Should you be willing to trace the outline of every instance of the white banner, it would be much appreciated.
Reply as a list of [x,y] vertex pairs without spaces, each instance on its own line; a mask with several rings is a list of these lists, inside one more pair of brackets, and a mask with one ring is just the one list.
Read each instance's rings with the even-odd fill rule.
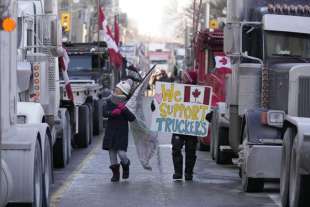
[[188,85],[171,83],[157,82],[156,85],[154,100],[155,110],[152,115],[152,122],[151,129],[160,132],[182,134],[203,137],[208,135],[208,131],[209,123],[205,120],[206,114],[210,113],[211,108],[212,88],[207,86]]

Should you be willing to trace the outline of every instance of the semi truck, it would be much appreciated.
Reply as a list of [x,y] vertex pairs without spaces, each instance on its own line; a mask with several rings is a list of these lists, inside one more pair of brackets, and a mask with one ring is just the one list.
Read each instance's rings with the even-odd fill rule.
[[[61,46],[62,37],[61,30],[57,15],[57,1],[30,1],[18,0],[18,18],[17,33],[18,37],[17,48],[18,60],[17,69],[17,86],[19,98],[17,105],[18,120],[20,124],[36,124],[44,122],[48,124],[50,128],[51,138],[50,143],[52,151],[52,158],[53,162],[50,167],[50,169],[52,175],[53,166],[58,167],[65,167],[69,162],[71,155],[71,148],[72,130],[74,126],[70,116],[69,109],[61,105],[59,80],[60,72],[58,57],[58,51],[63,48]],[[49,179],[51,180],[51,174]]]
[[[227,88],[226,101],[217,112],[218,116],[223,118],[227,125],[229,144],[234,153],[239,155],[238,162],[242,179],[243,190],[247,192],[263,191],[265,181],[280,179],[281,200],[283,205],[292,207],[301,206],[308,206],[309,179],[309,146],[308,141],[310,126],[309,111],[310,71],[309,56],[310,29],[309,6],[307,1],[272,1],[238,0],[227,0],[227,20],[224,31],[224,46],[225,52],[230,58],[232,66],[232,73],[227,79]],[[219,143],[222,137],[217,136]],[[219,132],[224,129],[218,128]]]
[[[47,123],[25,123],[19,124],[21,117],[17,117],[17,102],[18,98],[17,93],[17,49],[18,38],[16,29],[13,30],[12,26],[18,25],[17,10],[17,0],[0,0],[0,15],[2,26],[0,32],[0,64],[0,77],[1,81],[0,96],[0,115],[1,117],[0,130],[0,206],[4,206],[9,203],[27,203],[33,206],[49,206],[49,185],[51,173],[51,131]],[[8,31],[3,25],[3,20],[9,21],[9,25],[12,29]]]
[[[205,85],[209,86],[213,88],[212,101],[212,110],[217,110],[218,104],[224,102],[226,93],[225,86],[225,76],[231,73],[230,63],[229,58],[225,56],[223,49],[224,39],[224,34],[222,30],[218,29],[217,30],[211,29],[206,29],[198,33],[197,37],[194,44],[196,57],[195,58],[195,64],[197,68],[198,76],[198,81],[200,85]],[[224,155],[219,147],[219,145],[214,138],[214,134],[217,133],[216,129],[215,124],[210,124],[209,132],[207,137],[200,138],[200,150],[210,150],[212,158],[215,159],[218,164],[226,162],[226,156]],[[213,129],[211,129],[213,125]]]

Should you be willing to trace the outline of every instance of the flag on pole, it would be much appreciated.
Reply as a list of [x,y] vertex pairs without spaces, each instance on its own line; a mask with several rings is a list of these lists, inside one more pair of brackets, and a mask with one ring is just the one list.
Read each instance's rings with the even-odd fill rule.
[[62,75],[65,83],[65,87],[68,98],[73,102],[74,100],[74,98],[72,90],[71,84],[68,73],[68,70],[70,59],[66,50],[62,47],[57,49],[57,54],[59,58],[59,66],[61,70]]
[[113,38],[112,32],[107,24],[106,18],[105,17],[103,8],[100,8],[99,13],[99,27],[101,30],[101,36],[102,38],[107,44],[110,60],[112,64],[113,65],[117,68],[120,69],[123,63],[123,59],[122,55],[121,55],[117,44]]
[[116,14],[114,21],[114,34],[115,32],[114,37],[114,39],[118,47],[119,45],[120,47],[120,37],[119,24],[118,17]]
[[231,63],[229,57],[225,56],[215,56],[216,67],[217,69],[222,68],[229,68],[230,70],[231,66]]
[[151,159],[156,151],[158,144],[157,136],[157,132],[154,132],[149,129],[146,118],[152,113],[150,109],[150,104],[146,104],[147,102],[151,103],[145,95],[150,78],[153,73],[155,66],[148,74],[134,92],[130,99],[127,101],[126,107],[136,116],[136,120],[130,123],[130,134],[132,135],[136,148],[139,159],[144,169],[149,170],[153,170],[149,163]]

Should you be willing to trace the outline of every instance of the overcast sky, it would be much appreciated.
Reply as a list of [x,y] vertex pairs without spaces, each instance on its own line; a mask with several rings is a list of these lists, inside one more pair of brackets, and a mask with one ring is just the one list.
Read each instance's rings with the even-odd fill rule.
[[[176,1],[174,0],[120,0],[120,7],[122,11],[127,13],[130,19],[134,20],[136,23],[140,33],[143,34],[153,36],[166,36],[167,34],[165,31],[168,26],[165,22],[164,17],[165,19],[165,13],[167,6],[171,5],[171,1]],[[179,7],[183,7],[191,0],[177,0]]]

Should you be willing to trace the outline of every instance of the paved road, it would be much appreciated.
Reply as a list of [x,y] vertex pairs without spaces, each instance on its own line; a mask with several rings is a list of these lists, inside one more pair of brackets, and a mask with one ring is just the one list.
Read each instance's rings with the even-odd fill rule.
[[170,136],[164,135],[160,137],[160,146],[156,155],[152,160],[153,172],[146,171],[142,168],[137,158],[134,145],[131,142],[128,152],[132,162],[130,180],[117,183],[110,183],[111,172],[108,167],[109,163],[108,153],[101,150],[100,146],[102,137],[96,137],[91,148],[85,150],[75,151],[73,159],[68,168],[56,171],[55,176],[56,183],[53,188],[52,206],[71,207],[112,207],[116,206],[129,207],[175,207],[251,207],[276,207],[278,196],[278,185],[273,185],[267,186],[267,193],[253,194],[246,194],[241,191],[241,184],[237,169],[233,166],[218,166],[211,160],[209,154],[204,152],[198,152],[198,159],[195,170],[194,182],[175,182],[171,180],[173,171],[171,156]]

